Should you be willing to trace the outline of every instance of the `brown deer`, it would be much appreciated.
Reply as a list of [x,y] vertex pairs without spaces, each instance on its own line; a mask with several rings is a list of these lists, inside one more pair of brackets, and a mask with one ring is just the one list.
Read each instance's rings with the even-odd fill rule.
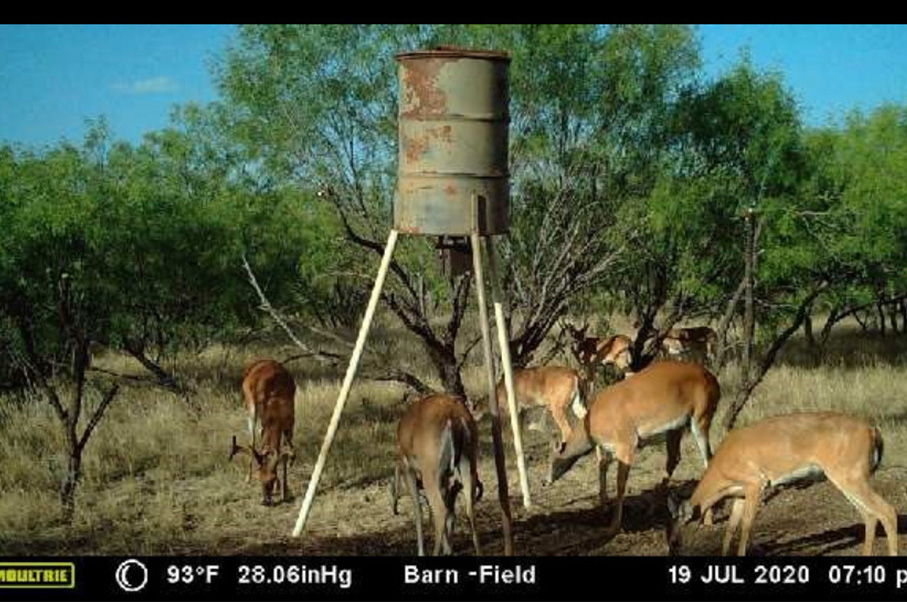
[[423,489],[429,505],[435,530],[433,555],[453,553],[450,541],[455,521],[455,501],[461,489],[465,492],[466,510],[476,554],[480,554],[480,546],[475,524],[475,504],[482,496],[483,487],[477,475],[478,431],[474,420],[462,398],[445,394],[433,394],[420,398],[409,406],[398,424],[398,453],[394,478],[391,484],[392,508],[396,515],[400,476],[402,472],[413,502],[418,554],[425,555],[419,490]]
[[[255,476],[262,486],[263,504],[270,505],[276,484],[280,483],[283,502],[288,500],[287,463],[296,459],[292,441],[295,421],[295,399],[296,385],[291,375],[282,364],[273,360],[259,360],[246,367],[242,383],[244,402],[248,415],[248,424],[251,442],[250,446],[238,446],[234,435],[230,457],[231,461],[237,453],[244,453],[250,457],[247,482]],[[261,426],[261,441],[256,443],[255,426],[258,421]],[[283,463],[283,479],[278,478],[278,466]]]
[[[574,369],[560,366],[542,366],[513,370],[514,393],[519,414],[536,407],[546,407],[560,433],[559,440],[565,442],[572,429],[567,416],[568,408],[578,418],[582,418],[586,412],[584,401],[582,378]],[[510,414],[505,385],[502,377],[496,388],[496,400],[504,418]],[[474,412],[475,419],[481,419],[487,410],[487,398],[482,398],[478,402]],[[540,423],[530,424],[529,428],[537,428]]]
[[716,378],[699,364],[682,362],[664,361],[652,364],[632,377],[614,384],[598,393],[591,405],[581,427],[574,428],[566,443],[553,453],[546,484],[551,484],[568,471],[578,459],[595,450],[599,453],[599,492],[602,504],[606,503],[606,474],[612,458],[617,457],[618,463],[616,507],[608,531],[609,536],[616,535],[620,529],[626,482],[637,451],[649,438],[665,433],[667,441],[667,460],[662,486],[666,487],[680,459],[680,448],[683,432],[688,429],[692,432],[706,467],[711,456],[709,430],[720,396],[720,389]]
[[702,362],[708,361],[714,357],[718,339],[717,333],[711,327],[703,326],[701,327],[679,328],[671,329],[662,341],[662,349],[668,357],[688,355]]
[[589,325],[584,325],[581,329],[577,329],[570,324],[566,324],[566,329],[573,339],[571,347],[572,353],[584,370],[587,381],[591,383],[594,379],[596,366],[602,366],[613,365],[619,370],[626,375],[632,363],[632,339],[622,334],[618,334],[608,337],[589,337],[585,335]]
[[736,531],[741,531],[737,554],[745,555],[753,523],[765,488],[826,476],[859,512],[865,523],[865,537],[862,554],[871,555],[877,524],[881,519],[887,538],[889,555],[897,555],[898,546],[897,517],[895,509],[870,488],[869,479],[882,461],[883,441],[879,431],[860,418],[833,412],[816,412],[785,415],[765,419],[747,427],[730,431],[722,442],[690,498],[679,503],[672,497],[668,498],[671,519],[668,532],[669,551],[674,555],[680,547],[682,527],[696,519],[726,497],[733,497],[733,504],[722,544],[722,554],[727,555]]

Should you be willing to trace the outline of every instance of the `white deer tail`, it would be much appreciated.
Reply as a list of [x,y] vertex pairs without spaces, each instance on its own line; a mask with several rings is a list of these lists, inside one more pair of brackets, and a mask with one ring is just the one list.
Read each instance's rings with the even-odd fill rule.
[[456,443],[454,439],[454,432],[452,420],[448,419],[445,424],[440,437],[440,446],[438,460],[438,474],[442,475],[448,472],[456,473],[458,462],[458,456]]
[[580,420],[584,419],[588,411],[583,400],[583,387],[579,376],[575,376],[573,398],[571,404],[571,409],[575,416]]

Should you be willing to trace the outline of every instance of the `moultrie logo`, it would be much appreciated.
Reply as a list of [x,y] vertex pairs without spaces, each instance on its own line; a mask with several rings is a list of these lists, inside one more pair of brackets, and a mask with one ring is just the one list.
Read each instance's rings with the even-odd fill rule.
[[0,561],[0,588],[75,588],[75,567],[73,562],[4,562]]

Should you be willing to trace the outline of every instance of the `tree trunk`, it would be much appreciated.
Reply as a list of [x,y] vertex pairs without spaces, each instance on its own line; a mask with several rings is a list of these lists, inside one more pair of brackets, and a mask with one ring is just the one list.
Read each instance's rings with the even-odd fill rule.
[[731,405],[725,418],[725,430],[732,430],[737,418],[749,399],[753,391],[762,380],[769,369],[773,366],[778,354],[794,332],[801,327],[814,300],[827,287],[827,283],[823,283],[802,302],[789,327],[779,334],[771,345],[760,363],[758,370],[752,379],[743,381],[743,385]]
[[877,303],[877,311],[879,322],[879,328],[881,336],[884,337],[887,335],[886,320],[884,309],[884,305],[881,301]]
[[818,342],[814,336],[812,319],[808,314],[804,320],[803,327],[804,336],[811,350],[816,350],[818,346]]
[[754,302],[754,264],[755,260],[754,237],[755,230],[754,226],[755,220],[752,210],[748,210],[746,218],[747,223],[745,245],[745,269],[744,278],[745,282],[744,297],[744,340],[742,370],[742,381],[748,385],[751,381],[751,370],[755,325]]
[[188,391],[185,387],[181,385],[176,377],[169,373],[145,354],[142,347],[133,343],[128,343],[125,347],[126,351],[134,358],[147,370],[153,374],[158,381],[159,385],[164,388],[183,397],[188,400]]
[[838,308],[834,307],[828,317],[821,331],[820,338],[820,345],[824,348],[830,338],[830,334],[833,327],[840,319],[838,315]]
[[893,335],[896,335],[900,332],[902,332],[903,324],[899,326],[898,321],[898,310],[897,302],[890,302],[887,306],[889,324]]
[[76,489],[81,476],[82,448],[79,444],[75,431],[75,425],[72,425],[68,430],[67,438],[69,451],[68,469],[61,488],[61,494],[62,516],[64,523],[68,525],[72,524],[74,518]]
[[819,365],[823,354],[823,349],[816,337],[814,332],[811,314],[812,314],[812,307],[809,308],[803,322],[803,327],[804,337],[807,343],[807,347],[808,353],[812,361],[815,365]]
[[460,396],[465,398],[466,394],[461,375],[460,366],[457,361],[456,357],[453,353],[447,354],[433,353],[432,358],[441,379],[444,392]]
[[746,287],[747,280],[744,277],[741,281],[727,305],[724,314],[719,322],[717,334],[719,346],[715,361],[716,367],[721,368],[725,363],[728,348],[727,339],[727,333],[729,329],[738,303]]

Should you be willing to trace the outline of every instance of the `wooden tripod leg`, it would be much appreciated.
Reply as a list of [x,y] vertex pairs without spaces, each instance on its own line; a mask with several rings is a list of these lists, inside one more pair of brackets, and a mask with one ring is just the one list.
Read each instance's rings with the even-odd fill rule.
[[523,448],[519,417],[515,399],[513,376],[509,344],[509,334],[504,317],[504,301],[500,283],[494,245],[492,237],[486,237],[486,243],[489,266],[489,273],[492,286],[492,296],[501,362],[507,396],[508,406],[517,462],[524,508],[531,508],[531,497],[528,482],[528,477]]
[[338,427],[341,414],[347,400],[354,376],[355,376],[364,346],[384,283],[396,243],[398,234],[398,230],[391,230],[371,295],[341,389],[314,469],[294,528],[292,532],[292,537],[298,537],[304,526],[311,508],[312,503],[327,457]]
[[481,239],[477,233],[470,234],[479,310],[480,323],[483,340],[483,345],[489,393],[489,408],[491,416],[492,432],[495,454],[495,465],[497,474],[499,499],[502,513],[502,522],[504,542],[504,554],[508,556],[513,555],[513,544],[512,521],[500,417],[495,393],[496,385],[495,381],[490,330],[485,294],[485,286],[481,252]]

